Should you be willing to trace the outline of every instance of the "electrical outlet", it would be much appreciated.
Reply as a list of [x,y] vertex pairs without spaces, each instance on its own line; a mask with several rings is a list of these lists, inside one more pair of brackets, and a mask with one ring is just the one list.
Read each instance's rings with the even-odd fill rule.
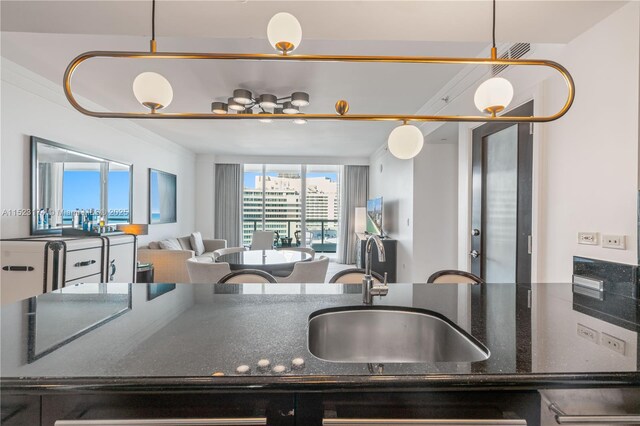
[[624,250],[625,248],[625,235],[602,235],[602,248],[608,248]]
[[595,330],[578,323],[577,326],[577,334],[581,337],[592,342],[593,343],[598,344],[598,338],[599,333]]
[[596,232],[578,232],[578,243],[580,244],[591,245],[597,245],[598,243],[598,233]]
[[610,349],[623,355],[625,354],[625,341],[622,340],[603,332],[601,339],[601,345],[606,347]]

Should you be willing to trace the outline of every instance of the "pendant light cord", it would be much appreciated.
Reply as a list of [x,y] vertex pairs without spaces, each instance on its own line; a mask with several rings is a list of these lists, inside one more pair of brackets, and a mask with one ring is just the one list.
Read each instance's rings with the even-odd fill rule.
[[[496,0],[493,0],[493,15],[492,34],[492,47],[495,48],[496,46],[496,38],[495,34],[496,28]],[[154,4],[155,2],[155,0],[154,0]]]
[[[154,0],[152,0],[152,40],[155,40],[155,9],[156,1]],[[494,43],[495,45],[495,42]]]

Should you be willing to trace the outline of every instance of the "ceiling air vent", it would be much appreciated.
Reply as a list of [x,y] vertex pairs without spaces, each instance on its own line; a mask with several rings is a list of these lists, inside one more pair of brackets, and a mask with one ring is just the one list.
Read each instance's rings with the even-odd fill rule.
[[[499,55],[499,59],[518,59],[522,57],[528,53],[531,49],[530,43],[516,43],[511,46],[504,52]],[[492,75],[496,76],[508,67],[508,65],[494,65],[492,68]]]

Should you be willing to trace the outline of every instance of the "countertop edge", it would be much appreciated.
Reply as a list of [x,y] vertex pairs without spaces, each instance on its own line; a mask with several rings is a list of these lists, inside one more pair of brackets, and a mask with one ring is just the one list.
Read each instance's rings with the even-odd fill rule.
[[189,393],[205,393],[215,391],[228,391],[248,393],[281,392],[333,392],[354,390],[375,392],[380,391],[412,392],[419,391],[462,391],[498,389],[523,390],[558,388],[603,388],[640,386],[640,372],[628,373],[574,373],[507,375],[477,375],[381,376],[350,376],[338,377],[334,376],[230,377],[199,377],[187,378],[183,377],[95,378],[4,378],[0,380],[0,392],[14,394],[112,393],[152,393],[156,392]]

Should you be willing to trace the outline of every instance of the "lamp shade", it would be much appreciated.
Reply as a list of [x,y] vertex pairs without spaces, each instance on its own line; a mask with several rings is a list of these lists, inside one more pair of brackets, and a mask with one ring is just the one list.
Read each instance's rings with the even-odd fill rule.
[[293,105],[292,104],[292,103],[288,101],[283,103],[283,113],[288,114],[295,114],[299,113],[299,108]]
[[267,28],[267,34],[269,42],[275,49],[284,53],[292,51],[300,45],[302,38],[302,29],[298,20],[291,14],[284,12],[280,12],[273,16],[269,22]]
[[120,224],[116,226],[117,230],[121,231],[127,234],[138,235],[148,235],[148,224]]
[[273,121],[274,120],[268,117],[273,114],[266,112],[260,112],[258,115],[264,116],[264,118],[259,119],[260,122],[265,123],[272,123]]
[[388,147],[390,152],[396,157],[400,159],[410,159],[416,156],[422,149],[424,143],[424,139],[420,130],[415,126],[406,124],[396,127],[390,134],[388,140]]
[[211,107],[211,111],[216,114],[227,114],[228,112],[228,107],[226,103],[220,102],[212,102]]
[[309,94],[304,92],[294,92],[291,97],[291,104],[297,107],[301,107],[308,106],[309,104]]
[[227,106],[228,104],[228,109],[235,111],[243,111],[245,110],[245,106],[236,102],[233,97],[228,98]]
[[263,108],[275,108],[277,105],[277,98],[275,95],[269,94],[263,94],[259,96],[258,101],[259,105]]
[[173,96],[173,91],[171,85],[167,79],[158,73],[152,72],[145,72],[140,74],[134,79],[133,86],[133,91],[136,98],[141,104],[152,110],[160,109],[166,107],[171,103]]
[[354,231],[357,233],[365,233],[366,229],[366,207],[356,207],[355,210]]
[[251,91],[244,89],[235,89],[233,92],[233,97],[234,101],[242,105],[247,105],[251,104],[253,100]]
[[509,81],[501,77],[493,77],[482,83],[475,92],[474,101],[477,108],[482,112],[494,115],[506,108],[512,100],[514,92],[513,87]]
[[299,119],[295,119],[292,121],[296,124],[306,124],[307,122],[307,120],[306,119],[298,118]]

